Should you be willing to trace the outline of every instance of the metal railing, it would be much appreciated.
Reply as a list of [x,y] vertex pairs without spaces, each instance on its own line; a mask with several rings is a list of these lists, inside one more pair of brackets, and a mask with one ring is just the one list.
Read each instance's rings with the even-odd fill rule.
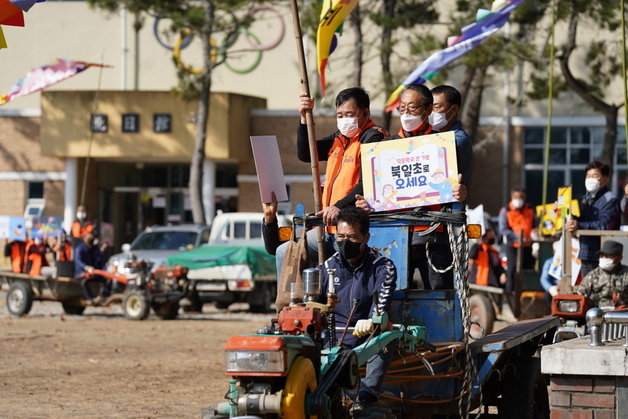
[[624,347],[628,347],[628,311],[617,311],[605,312],[599,308],[592,308],[587,311],[586,316],[587,326],[590,332],[590,346],[603,346],[607,343],[621,339],[625,339]]

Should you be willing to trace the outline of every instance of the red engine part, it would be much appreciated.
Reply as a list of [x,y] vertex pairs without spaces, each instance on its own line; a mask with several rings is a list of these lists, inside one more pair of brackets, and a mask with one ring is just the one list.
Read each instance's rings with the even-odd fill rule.
[[295,307],[285,307],[280,313],[278,319],[278,324],[279,328],[284,334],[295,335],[303,335],[307,333],[314,338],[321,338],[321,333],[324,328],[320,310],[312,307],[297,306]]
[[184,266],[178,265],[172,266],[161,266],[155,270],[152,274],[155,279],[172,278],[177,278],[186,277],[188,272],[188,268]]
[[[577,294],[558,294],[553,297],[551,307],[551,315],[556,316],[571,318],[584,318],[588,309],[590,309],[592,305],[589,299],[585,296]],[[567,312],[561,311],[559,305],[560,301],[577,301],[578,305],[578,310],[575,312]]]

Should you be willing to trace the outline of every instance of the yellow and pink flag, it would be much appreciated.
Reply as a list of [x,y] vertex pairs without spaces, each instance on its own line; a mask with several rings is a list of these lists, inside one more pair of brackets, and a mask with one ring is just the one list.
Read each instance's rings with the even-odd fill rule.
[[325,71],[329,57],[337,45],[336,33],[339,29],[346,18],[358,3],[358,0],[324,0],[317,32],[317,61],[321,84],[322,94],[325,95],[326,82]]

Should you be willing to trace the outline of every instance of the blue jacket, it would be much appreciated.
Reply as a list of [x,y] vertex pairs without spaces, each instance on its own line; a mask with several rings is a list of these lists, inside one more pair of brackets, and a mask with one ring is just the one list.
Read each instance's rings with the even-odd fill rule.
[[[603,230],[615,230],[619,228],[620,224],[620,211],[619,202],[615,194],[606,187],[598,191],[593,197],[588,192],[580,203],[580,217],[577,217],[578,225],[578,229]],[[600,250],[600,238],[591,236],[580,236],[580,245],[579,256],[580,260],[597,261],[600,259],[596,252]]]
[[80,278],[84,272],[84,266],[90,266],[96,269],[105,269],[105,264],[101,253],[98,246],[89,247],[84,243],[82,242],[75,248],[74,255],[75,278]]
[[[373,299],[373,292],[377,291],[379,295],[378,312],[388,312],[392,301],[392,295],[396,287],[397,276],[395,267],[392,261],[371,248],[367,247],[363,260],[357,268],[353,269],[340,254],[336,253],[317,268],[321,271],[322,292],[318,299],[319,302],[325,302],[328,288],[328,279],[327,268],[336,268],[334,279],[335,291],[340,301],[334,306],[334,312],[337,327],[345,327],[349,316],[354,299],[358,299],[359,303],[348,325],[354,327],[357,320],[370,318],[374,312]],[[347,331],[342,344],[352,348],[360,343],[358,338]],[[342,333],[342,329],[336,333],[339,340]]]

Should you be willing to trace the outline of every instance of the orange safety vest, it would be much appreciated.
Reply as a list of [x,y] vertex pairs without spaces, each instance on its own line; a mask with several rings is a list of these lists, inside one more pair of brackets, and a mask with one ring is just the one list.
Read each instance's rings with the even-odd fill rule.
[[329,151],[328,156],[325,179],[325,184],[323,188],[322,207],[327,208],[346,196],[349,192],[359,181],[361,165],[360,138],[367,129],[375,126],[375,122],[369,121],[363,129],[351,139],[347,139],[344,135],[338,133]]
[[12,269],[12,272],[17,273],[22,273],[24,268],[24,260],[26,244],[24,241],[18,240],[14,240],[10,245],[10,257]]
[[66,242],[59,243],[58,246],[56,253],[57,255],[57,261],[64,262],[68,262],[72,260],[72,244],[68,241],[64,241]]
[[[525,240],[531,238],[531,234],[534,224],[534,210],[526,203],[522,209],[515,209],[512,205],[512,203],[509,203],[506,215],[509,227],[518,237],[521,231]],[[524,247],[528,247],[532,244],[529,242],[523,244]],[[515,247],[519,247],[518,239],[513,245]]]
[[29,241],[26,247],[26,257],[27,263],[26,267],[27,271],[26,273],[31,276],[37,276],[41,274],[41,270],[42,266],[48,266],[47,262],[45,258],[45,253],[46,245],[42,244],[36,245],[34,241]]
[[76,238],[80,238],[84,235],[93,231],[94,229],[94,225],[90,222],[86,222],[82,223],[78,221],[74,221],[72,224],[72,228],[71,231],[72,237]]
[[491,268],[491,254],[492,254],[499,259],[499,255],[495,249],[490,245],[486,243],[481,243],[481,249],[478,253],[476,259],[472,259],[472,263],[476,266],[475,274],[475,282],[477,285],[481,285],[485,286],[489,285],[490,272]]

